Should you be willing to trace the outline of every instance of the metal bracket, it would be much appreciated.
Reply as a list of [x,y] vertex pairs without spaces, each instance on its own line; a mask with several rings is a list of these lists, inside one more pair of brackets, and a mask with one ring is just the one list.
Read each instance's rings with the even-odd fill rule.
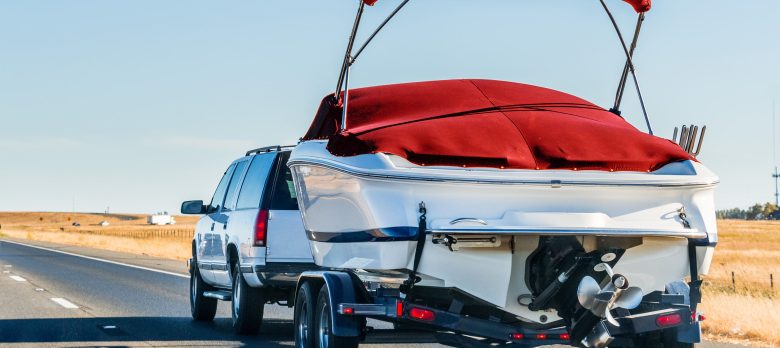
[[400,291],[410,296],[415,284],[421,280],[417,273],[424,246],[425,245],[427,225],[427,209],[424,202],[420,202],[418,211],[420,215],[419,217],[417,235],[417,244],[415,248],[415,253],[413,263],[413,267],[408,278],[400,287]]
[[683,225],[686,229],[690,229],[691,227],[690,221],[688,220],[684,205],[676,212],[678,212],[678,216],[680,219]]

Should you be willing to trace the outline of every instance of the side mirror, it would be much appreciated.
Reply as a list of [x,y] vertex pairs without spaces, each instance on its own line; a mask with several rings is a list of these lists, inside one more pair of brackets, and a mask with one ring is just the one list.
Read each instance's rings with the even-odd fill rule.
[[204,205],[202,200],[194,200],[192,201],[186,201],[182,203],[181,208],[181,214],[205,214],[207,211],[207,207]]

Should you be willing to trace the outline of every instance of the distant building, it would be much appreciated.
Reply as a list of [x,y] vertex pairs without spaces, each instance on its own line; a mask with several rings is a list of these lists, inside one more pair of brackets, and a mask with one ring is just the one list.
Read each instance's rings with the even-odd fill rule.
[[151,225],[172,225],[176,223],[174,217],[168,214],[168,212],[158,212],[158,213],[148,216],[147,223]]
[[108,226],[109,224],[109,222],[104,220],[105,221],[102,221],[98,224],[101,226]]

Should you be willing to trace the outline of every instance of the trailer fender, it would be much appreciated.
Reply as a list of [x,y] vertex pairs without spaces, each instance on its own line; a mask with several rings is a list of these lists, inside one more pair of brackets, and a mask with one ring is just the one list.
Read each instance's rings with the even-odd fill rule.
[[359,337],[361,334],[362,318],[342,315],[337,312],[340,303],[357,303],[358,297],[356,293],[356,285],[351,275],[347,272],[331,271],[313,271],[302,273],[296,286],[296,294],[299,287],[305,282],[310,282],[317,291],[324,285],[327,287],[329,294],[329,303],[332,331],[335,336],[350,337]]

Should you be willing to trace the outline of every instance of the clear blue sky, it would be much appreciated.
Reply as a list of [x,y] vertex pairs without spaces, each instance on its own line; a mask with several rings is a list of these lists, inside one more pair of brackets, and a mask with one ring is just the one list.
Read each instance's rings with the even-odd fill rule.
[[[208,199],[226,165],[249,148],[277,143],[292,144],[305,132],[321,97],[333,90],[356,2],[348,0],[274,1],[3,1],[0,5],[0,210],[71,211],[74,195],[77,210],[130,212],[177,211],[182,199]],[[780,2],[774,0],[738,1],[685,1],[657,0],[645,23],[636,62],[654,127],[658,135],[670,137],[674,126],[684,122],[709,125],[701,160],[722,177],[716,204],[722,208],[773,200],[772,101],[780,98]],[[476,0],[470,1],[412,0],[360,59],[352,73],[353,87],[398,82],[467,77],[509,80],[559,89],[609,107],[624,59],[616,37],[597,0]],[[629,37],[636,16],[631,8],[617,0],[607,0]],[[379,22],[397,1],[383,0],[367,12],[364,29]],[[627,92],[624,114],[633,125],[644,128],[634,93]]]

